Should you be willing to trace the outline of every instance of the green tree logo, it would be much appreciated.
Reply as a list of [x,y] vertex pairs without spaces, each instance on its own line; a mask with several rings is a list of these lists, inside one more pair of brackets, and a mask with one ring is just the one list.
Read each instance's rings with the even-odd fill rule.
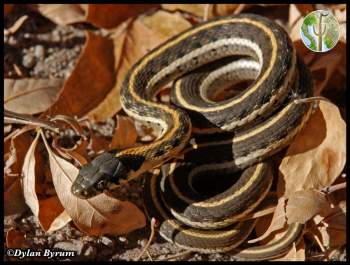
[[323,10],[318,10],[312,12],[305,17],[302,25],[300,31],[301,38],[306,47],[313,51],[318,52],[326,52],[333,48],[337,43],[339,39],[339,24],[337,20],[330,11]]

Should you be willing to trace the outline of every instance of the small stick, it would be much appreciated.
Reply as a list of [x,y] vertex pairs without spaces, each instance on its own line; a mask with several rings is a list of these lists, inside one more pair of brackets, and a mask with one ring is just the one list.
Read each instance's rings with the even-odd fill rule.
[[205,4],[204,9],[203,21],[207,21],[208,20],[209,12],[209,11],[211,4]]
[[59,133],[59,128],[54,127],[54,124],[51,123],[47,121],[37,118],[30,116],[32,115],[21,114],[6,110],[4,110],[4,123],[11,124],[15,123],[18,124],[26,124],[33,125],[45,128],[53,131],[57,133]]
[[326,251],[321,242],[317,235],[314,234],[313,236],[316,241],[318,244],[322,252],[325,252]]
[[324,100],[325,101],[332,102],[329,99],[321,96],[315,96],[313,97],[304,98],[298,99],[294,99],[294,102],[295,104],[308,103],[316,101]]
[[143,255],[148,248],[151,242],[152,241],[155,234],[156,219],[154,218],[152,218],[151,221],[151,233],[148,241],[143,249],[139,255],[135,260],[136,261],[138,261]]
[[328,193],[328,194],[340,189],[345,189],[346,187],[346,182],[342,182],[342,183],[337,184],[327,187],[322,190],[323,191],[326,193]]

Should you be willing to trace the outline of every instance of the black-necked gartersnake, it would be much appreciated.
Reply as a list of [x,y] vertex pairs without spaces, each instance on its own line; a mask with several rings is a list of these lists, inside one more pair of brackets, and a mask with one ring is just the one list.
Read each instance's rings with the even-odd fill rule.
[[[236,255],[253,259],[265,259],[284,254],[300,236],[303,225],[291,224],[285,236],[271,245],[250,248],[245,250],[237,250],[237,246],[247,238],[254,226],[255,221],[236,222],[257,207],[270,189],[272,178],[268,158],[287,146],[304,125],[312,111],[309,104],[296,104],[294,99],[309,97],[312,93],[312,85],[309,73],[302,60],[298,57],[288,34],[276,23],[259,15],[241,14],[233,16],[216,18],[198,25],[172,38],[146,55],[133,66],[125,78],[121,92],[121,100],[124,111],[136,119],[158,124],[162,129],[161,135],[152,143],[120,151],[115,154],[104,153],[82,168],[72,187],[72,192],[78,197],[87,199],[115,186],[138,176],[148,170],[163,164],[183,152],[184,160],[173,161],[165,166],[163,177],[158,173],[146,179],[145,190],[146,209],[148,214],[161,220],[160,233],[166,239],[182,247],[203,252],[220,252],[236,249]],[[194,182],[206,175],[214,176],[210,181],[215,182],[218,177],[232,174],[240,170],[244,170],[240,178],[230,183],[226,189],[215,194],[203,194],[194,187]],[[235,82],[254,80],[247,88],[233,97],[218,101],[213,99],[217,93]],[[155,102],[154,97],[164,85],[175,80],[171,94],[172,106]],[[203,135],[204,139],[188,144],[192,132]]]

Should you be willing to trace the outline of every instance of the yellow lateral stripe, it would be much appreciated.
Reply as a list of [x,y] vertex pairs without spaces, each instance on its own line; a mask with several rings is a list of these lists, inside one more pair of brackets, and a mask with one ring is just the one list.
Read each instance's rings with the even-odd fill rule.
[[[191,105],[187,103],[187,102],[183,97],[181,93],[181,88],[180,90],[177,86],[175,91],[178,101],[186,108],[200,112],[207,112],[223,110],[229,107],[231,107],[239,103],[259,88],[263,81],[265,81],[271,72],[276,60],[277,48],[277,42],[275,37],[272,31],[262,23],[245,18],[243,19],[235,19],[229,20],[229,22],[238,23],[240,22],[254,25],[260,28],[270,37],[271,45],[272,49],[270,62],[268,67],[262,76],[250,89],[246,91],[239,97],[225,104],[214,107],[209,109]],[[175,85],[179,86],[179,82]],[[221,23],[216,23],[219,24]]]
[[231,201],[244,192],[254,183],[261,173],[261,171],[263,167],[263,163],[258,163],[260,164],[257,164],[256,168],[252,176],[247,183],[234,193],[220,200],[215,201],[211,202],[201,202],[193,203],[192,205],[196,207],[204,207],[208,208],[212,207],[216,207],[228,202]]
[[[249,91],[251,93],[257,89],[260,85],[262,81],[266,79],[270,72],[276,60],[277,46],[276,40],[271,30],[264,25],[259,22],[254,21],[246,18],[240,19],[235,18],[233,19],[223,20],[204,25],[191,31],[186,34],[182,34],[177,38],[167,44],[162,46],[157,50],[150,54],[145,56],[144,60],[140,63],[130,75],[129,84],[129,89],[131,94],[135,100],[146,105],[153,106],[157,108],[160,108],[169,113],[174,117],[174,125],[169,133],[167,133],[164,137],[153,143],[148,145],[153,147],[159,145],[172,137],[179,125],[179,114],[175,110],[171,109],[165,105],[159,104],[149,101],[142,99],[136,92],[134,86],[135,79],[138,74],[150,60],[162,53],[166,49],[193,34],[201,30],[218,25],[226,23],[246,23],[254,25],[262,29],[269,35],[272,43],[272,55],[269,67],[260,80],[256,83],[255,87],[252,87]],[[228,107],[222,104],[221,109]]]
[[285,114],[286,113],[291,109],[294,104],[295,103],[291,102],[282,110],[268,122],[262,126],[261,126],[256,129],[237,137],[233,137],[233,138],[232,142],[235,143],[245,140],[254,136],[272,126],[278,122]]

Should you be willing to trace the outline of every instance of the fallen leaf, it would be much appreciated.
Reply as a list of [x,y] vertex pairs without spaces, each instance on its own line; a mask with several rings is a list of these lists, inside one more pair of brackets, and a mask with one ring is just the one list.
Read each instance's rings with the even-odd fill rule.
[[24,160],[23,167],[23,177],[22,182],[24,193],[25,202],[29,207],[34,215],[38,218],[39,223],[43,230],[46,231],[49,229],[51,224],[55,219],[64,210],[57,196],[53,196],[48,198],[42,198],[42,196],[38,197],[38,193],[43,196],[43,192],[40,193],[40,185],[37,185],[37,171],[36,173],[37,160],[36,153],[38,156],[38,152],[36,150],[40,137],[40,131],[38,131],[36,136],[28,151]]
[[273,261],[305,261],[305,245],[304,240],[300,240],[297,244],[293,243],[292,248],[284,255],[278,258],[272,259],[270,260]]
[[203,18],[205,13],[205,9],[208,8],[209,8],[208,16],[209,18],[213,17],[213,4],[162,4],[162,8],[166,10],[173,11],[184,11],[195,15],[201,18]]
[[83,50],[73,71],[66,81],[57,100],[43,115],[51,115],[58,114],[70,116],[76,116],[81,117],[96,106],[106,95],[113,85],[115,80],[113,67],[114,61],[112,54],[113,54],[113,45],[111,41],[104,37],[99,36],[87,31],[87,40]]
[[112,140],[110,144],[110,149],[120,149],[120,150],[132,147],[135,145],[137,138],[137,132],[133,120],[128,117],[117,115],[116,120],[117,118],[117,121],[114,134]]
[[115,27],[128,18],[136,16],[144,12],[149,9],[159,6],[158,4],[38,4],[36,7],[40,13],[58,25],[65,25],[82,22],[88,22],[96,26],[96,27],[109,28]]
[[[160,10],[150,16],[141,16],[139,19],[142,24],[148,28],[152,30],[157,32],[157,34],[161,35],[164,40],[169,38],[185,30],[191,26],[191,25],[179,12],[171,13],[161,10]],[[173,26],[176,25],[176,27]]]
[[300,32],[301,27],[303,22],[304,17],[302,13],[298,8],[296,4],[290,4],[289,8],[288,31],[289,35],[293,42],[299,41],[301,39]]
[[13,10],[14,6],[14,4],[4,4],[4,17],[5,17]]
[[159,6],[158,4],[103,4],[105,5],[97,4],[89,4],[86,17],[86,20],[91,23],[98,27],[108,28],[112,28],[118,25],[129,18],[134,17],[152,8],[155,8]]
[[215,4],[214,11],[214,13],[220,16],[225,16],[235,14],[237,14],[241,12],[250,5],[248,4]]
[[4,79],[4,105],[5,109],[18,113],[25,114],[36,114],[45,111],[54,103],[57,98],[63,84],[63,80],[59,79],[43,79],[26,78],[22,79]]
[[295,4],[296,7],[300,12],[303,16],[305,16],[309,13],[313,11],[315,11],[315,7],[311,4]]
[[308,122],[301,132],[297,136],[290,145],[284,158],[279,166],[279,170],[282,177],[279,179],[277,189],[278,194],[284,194],[287,198],[296,191],[312,189],[319,190],[331,185],[341,173],[344,167],[346,159],[346,125],[340,114],[338,107],[329,102],[321,101],[319,106],[311,116]]
[[62,211],[60,215],[56,217],[54,221],[51,223],[50,228],[46,231],[49,233],[56,231],[62,228],[68,223],[72,220],[71,218],[66,211]]
[[287,223],[291,224],[296,222],[305,224],[309,220],[313,218],[316,214],[320,214],[330,207],[330,206],[325,196],[325,194],[320,192],[316,190],[302,190],[294,193],[290,195],[286,207]]
[[342,201],[340,204],[333,208],[328,207],[327,212],[322,215],[315,215],[314,220],[316,226],[310,231],[317,235],[321,235],[319,237],[323,246],[326,248],[335,248],[343,246],[346,242],[346,207],[343,207],[346,205],[346,201]]
[[39,4],[33,7],[40,11],[38,12],[42,15],[59,25],[66,25],[74,23],[83,22],[85,21],[85,14],[86,14],[84,5],[80,4]]
[[[269,228],[263,229],[267,225],[261,221],[256,225],[256,229],[260,230],[265,232],[258,237],[250,240],[249,239],[248,243],[255,243],[262,240],[268,238],[271,234],[273,232],[281,229],[285,226],[286,222],[285,203],[285,199],[286,198],[282,197],[278,199],[278,203],[276,207],[272,218],[268,227]],[[260,219],[263,220],[267,220],[265,219]]]
[[336,10],[335,9],[334,14],[337,19],[339,23],[340,29],[340,41],[344,43],[346,43],[346,8],[343,9],[345,10]]
[[29,246],[26,242],[24,233],[14,228],[11,228],[6,234],[6,247],[8,248],[12,248],[19,249],[28,248]]
[[112,234],[113,235],[128,233],[136,229],[144,227],[146,223],[144,214],[133,204],[127,201],[121,201],[115,198],[102,194],[87,200],[79,199],[71,193],[71,186],[78,173],[78,169],[67,161],[54,154],[48,145],[45,139],[43,138],[48,152],[53,181],[58,196],[67,213],[72,219],[79,229],[90,235]]
[[118,34],[114,34],[114,40],[115,72],[117,73],[116,82],[112,90],[104,98],[100,104],[86,115],[86,117],[96,121],[104,121],[113,116],[121,109],[120,96],[120,90],[125,77],[130,68],[143,56],[151,50],[165,41],[174,34],[181,32],[191,26],[191,24],[177,13],[167,13],[164,11],[159,11],[149,16],[143,16],[131,22],[129,21],[121,25],[116,30]]
[[21,176],[22,168],[25,156],[26,153],[31,144],[32,139],[28,132],[23,132],[23,130],[16,130],[5,138],[4,145],[4,151],[5,157],[4,178],[4,215],[7,216],[8,215],[19,214],[23,212],[28,209],[24,199],[22,186],[21,181]]

